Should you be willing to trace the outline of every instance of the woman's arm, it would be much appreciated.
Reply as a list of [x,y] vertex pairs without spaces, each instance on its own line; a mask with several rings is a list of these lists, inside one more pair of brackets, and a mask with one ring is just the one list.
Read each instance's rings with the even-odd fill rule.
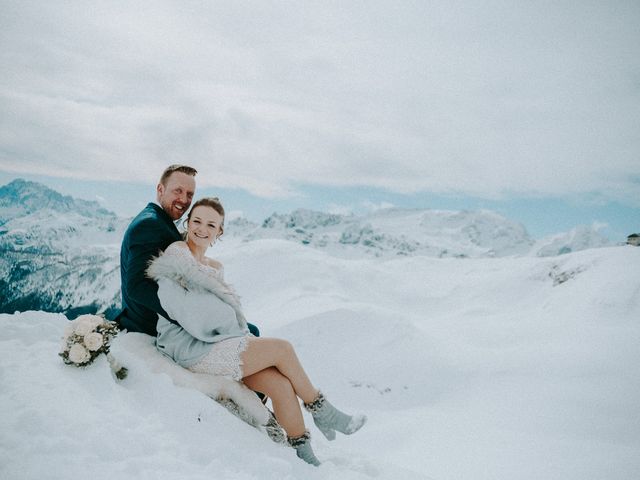
[[163,255],[152,262],[146,273],[158,283],[158,296],[163,307],[171,318],[177,322],[194,337],[204,341],[211,341],[218,334],[243,334],[247,328],[246,321],[243,316],[237,299],[226,284],[208,272],[200,268],[201,264],[195,260],[186,246],[182,247],[178,241],[168,247]]
[[159,279],[158,284],[158,296],[162,305],[170,316],[174,320],[191,335],[199,340],[211,342],[216,335],[225,334],[241,333],[235,311],[231,306],[221,300],[215,295],[209,292],[189,291],[169,279]]

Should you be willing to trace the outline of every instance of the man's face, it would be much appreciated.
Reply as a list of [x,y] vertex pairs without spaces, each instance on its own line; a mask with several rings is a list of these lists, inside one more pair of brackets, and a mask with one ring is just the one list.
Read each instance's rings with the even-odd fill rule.
[[158,202],[169,216],[174,220],[180,219],[188,209],[192,201],[195,190],[195,177],[181,172],[174,172],[166,179],[166,185],[159,183],[157,187],[157,198]]

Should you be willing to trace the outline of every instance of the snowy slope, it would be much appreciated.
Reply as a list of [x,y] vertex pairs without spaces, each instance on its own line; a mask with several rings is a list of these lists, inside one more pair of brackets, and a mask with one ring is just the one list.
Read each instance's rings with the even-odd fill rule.
[[640,395],[640,306],[640,248],[628,247],[593,249],[551,258],[523,257],[469,259],[417,257],[345,260],[283,240],[224,243],[218,252],[228,278],[242,294],[248,318],[262,327],[263,334],[290,338],[316,384],[345,409],[365,411],[371,420],[358,434],[328,443],[311,427],[318,456],[324,463],[318,470],[301,463],[290,450],[274,444],[200,394],[173,386],[167,377],[143,372],[116,385],[103,362],[83,371],[63,365],[56,353],[65,317],[38,312],[0,316],[0,478],[17,479],[90,477],[131,479],[378,478],[583,480],[587,479],[634,480],[640,470],[640,417],[636,414]]

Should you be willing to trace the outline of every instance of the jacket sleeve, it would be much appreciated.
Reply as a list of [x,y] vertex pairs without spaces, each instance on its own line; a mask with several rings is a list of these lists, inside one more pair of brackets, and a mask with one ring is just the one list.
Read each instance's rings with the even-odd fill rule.
[[213,337],[223,334],[238,334],[238,322],[235,311],[231,306],[221,300],[214,294],[195,291],[188,291],[170,279],[160,278],[158,282],[158,298],[171,319],[175,320],[192,336],[203,341],[211,341]]
[[138,231],[130,237],[137,239],[129,244],[129,252],[127,274],[128,295],[133,301],[166,318],[173,318],[165,310],[158,299],[157,290],[157,284],[146,276],[145,272],[151,259],[159,254],[160,248],[158,245],[157,237],[164,234],[153,222],[141,222],[136,229]]

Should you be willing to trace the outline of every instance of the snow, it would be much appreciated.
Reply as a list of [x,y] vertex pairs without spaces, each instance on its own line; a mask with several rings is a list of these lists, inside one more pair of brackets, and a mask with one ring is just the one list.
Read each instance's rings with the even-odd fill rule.
[[248,319],[259,325],[263,335],[285,337],[293,343],[314,382],[340,408],[367,413],[369,421],[360,432],[328,443],[305,414],[322,467],[314,468],[299,461],[291,449],[272,443],[264,434],[237,419],[201,393],[174,385],[166,375],[134,367],[126,381],[115,382],[104,357],[85,370],[64,365],[57,354],[65,316],[33,311],[0,316],[0,479],[72,478],[227,479],[505,479],[636,479],[640,470],[640,348],[640,277],[640,248],[626,246],[591,249],[555,257],[449,258],[418,257],[346,259],[282,240],[267,240],[223,242],[210,251],[225,264],[226,276],[241,293]]

